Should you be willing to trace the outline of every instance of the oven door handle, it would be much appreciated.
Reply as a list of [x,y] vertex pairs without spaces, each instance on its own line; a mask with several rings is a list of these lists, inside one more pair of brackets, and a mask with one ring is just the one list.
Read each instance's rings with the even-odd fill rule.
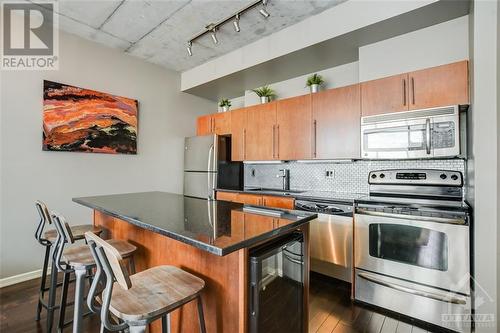
[[417,215],[411,215],[391,213],[381,212],[366,210],[361,208],[357,208],[355,214],[374,216],[401,219],[409,220],[442,223],[460,225],[467,225],[467,219],[465,216],[462,218],[450,218],[436,217]]
[[366,280],[383,286],[407,293],[432,299],[448,303],[464,305],[466,304],[466,299],[457,297],[443,295],[436,293],[419,290],[406,287],[399,284],[388,282],[378,278],[370,274],[364,273],[357,273],[357,275]]

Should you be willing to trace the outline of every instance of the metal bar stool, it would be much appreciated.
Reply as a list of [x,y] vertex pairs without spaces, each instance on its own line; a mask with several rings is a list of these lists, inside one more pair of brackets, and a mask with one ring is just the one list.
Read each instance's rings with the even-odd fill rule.
[[[95,295],[96,286],[101,280],[102,270],[105,274],[105,287],[102,297],[102,306],[100,310],[101,322],[101,333],[106,329],[112,331],[118,331],[128,329],[130,333],[144,333],[148,324],[162,318],[162,332],[169,332],[169,313],[193,300],[197,299],[199,324],[201,333],[206,333],[202,303],[200,294],[205,285],[203,280],[179,268],[172,266],[157,266],[130,276],[124,268],[123,257],[115,246],[103,240],[96,235],[89,232],[85,234],[97,266],[97,271],[87,299],[88,304],[92,309],[92,299]],[[110,314],[119,319],[122,323],[114,324],[109,321]]]
[[[63,215],[54,212],[52,216],[58,235],[56,242],[53,261],[58,270],[64,272],[58,328],[58,331],[62,331],[65,325],[64,321],[66,308],[70,274],[74,273],[76,277],[73,325],[73,333],[81,332],[83,314],[84,292],[84,284],[87,273],[91,272],[96,265],[90,249],[88,245],[73,246],[69,248],[65,248],[68,243],[73,244],[75,240],[70,228]],[[112,239],[104,242],[117,248],[121,256],[125,259],[129,260],[129,266],[131,271],[135,271],[135,265],[133,261],[133,254],[137,249],[137,247],[125,241]]]
[[[51,275],[49,287],[46,286],[49,261],[53,243],[54,243],[57,237],[57,231],[53,229],[44,232],[45,227],[53,223],[46,204],[39,200],[34,203],[40,217],[40,219],[35,234],[35,238],[41,245],[45,247],[45,255],[42,270],[41,281],[39,291],[39,296],[36,315],[36,320],[39,321],[42,309],[44,307],[47,311],[47,331],[51,332],[53,323],[54,311],[59,307],[55,305],[55,298],[57,285],[57,270],[53,261],[51,264],[51,271],[56,273]],[[90,225],[77,225],[71,227],[71,231],[75,240],[85,240],[84,234],[88,231],[98,234],[102,232],[101,228]],[[49,298],[47,303],[44,302],[44,296],[46,291],[49,291]]]

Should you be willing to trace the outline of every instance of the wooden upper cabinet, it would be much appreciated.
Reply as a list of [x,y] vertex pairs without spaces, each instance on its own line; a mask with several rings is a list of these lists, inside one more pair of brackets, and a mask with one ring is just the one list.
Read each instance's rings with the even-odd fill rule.
[[245,160],[273,160],[276,153],[275,141],[276,121],[276,102],[271,102],[269,103],[256,105],[246,108],[247,114],[247,126],[244,134],[245,148]]
[[227,113],[217,113],[204,116],[197,117],[197,136],[213,134],[224,135],[231,133],[231,117],[230,113],[226,112]]
[[222,135],[226,135],[231,133],[231,116],[230,112],[220,112],[222,113],[217,113],[212,115],[213,121],[213,133],[215,134]]
[[199,136],[208,135],[213,133],[213,122],[212,115],[204,115],[206,116],[201,116],[197,118],[197,128],[196,135]]
[[469,104],[468,65],[467,60],[449,64],[430,68],[412,72],[409,73],[409,109],[411,110],[453,105],[460,105]]
[[275,141],[276,143],[275,159],[284,160],[291,160],[310,159],[312,156],[312,125],[311,94],[277,101],[277,123],[275,131],[276,137]]
[[408,80],[408,74],[407,73],[361,83],[361,104],[362,116],[367,116],[404,111],[408,111],[409,107]]
[[345,159],[360,158],[360,118],[361,114],[360,95],[360,84],[333,89],[314,94],[312,94],[313,126],[313,158],[322,159]]
[[245,141],[247,122],[247,113],[246,109],[238,109],[230,112],[231,118],[231,135],[232,139],[231,144],[231,161],[245,161]]

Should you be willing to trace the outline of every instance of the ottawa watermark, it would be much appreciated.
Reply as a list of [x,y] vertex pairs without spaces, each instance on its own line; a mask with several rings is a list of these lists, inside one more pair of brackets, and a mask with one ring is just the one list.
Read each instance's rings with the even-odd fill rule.
[[26,2],[4,1],[1,7],[1,20],[2,24],[1,45],[2,45],[0,67],[3,70],[58,70],[58,55],[59,47],[58,24],[57,3],[52,1]]
[[[469,287],[473,296],[469,302],[466,298],[457,297],[455,293],[449,293],[448,298],[455,301],[448,303],[441,314],[442,326],[455,330],[467,332],[473,327],[478,328],[480,327],[486,329],[495,327],[496,322],[496,318],[495,314],[484,311],[488,304],[493,304],[496,302],[481,285],[470,275],[466,274],[457,284],[452,285],[452,290],[463,290]],[[471,311],[473,307],[475,311]]]

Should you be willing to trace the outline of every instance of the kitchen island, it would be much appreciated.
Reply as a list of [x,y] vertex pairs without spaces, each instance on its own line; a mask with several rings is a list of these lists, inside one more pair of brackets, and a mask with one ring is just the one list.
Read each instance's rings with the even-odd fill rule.
[[[259,247],[285,235],[297,232],[302,233],[304,241],[304,293],[303,297],[304,325],[303,331],[307,332],[308,315],[309,269],[309,221],[315,218],[315,214],[295,211],[257,208],[231,202],[203,200],[165,192],[145,192],[137,193],[76,198],[72,200],[94,210],[94,225],[103,227],[106,231],[105,237],[127,240],[139,248],[135,260],[137,271],[160,265],[174,265],[196,275],[205,280],[206,286],[202,294],[207,331],[215,333],[224,332],[248,332],[248,286],[249,252],[252,248]],[[196,305],[190,303],[173,312],[171,324],[172,332],[198,332],[199,327],[196,312]],[[161,332],[160,323],[153,323],[151,332]]]

